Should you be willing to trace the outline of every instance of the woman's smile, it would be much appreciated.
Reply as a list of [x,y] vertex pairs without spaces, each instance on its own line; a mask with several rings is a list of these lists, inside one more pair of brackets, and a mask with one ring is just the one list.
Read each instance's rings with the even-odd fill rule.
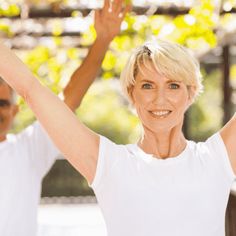
[[149,112],[154,118],[158,118],[161,119],[165,118],[170,115],[172,111],[168,110],[158,110],[154,111],[149,111]]

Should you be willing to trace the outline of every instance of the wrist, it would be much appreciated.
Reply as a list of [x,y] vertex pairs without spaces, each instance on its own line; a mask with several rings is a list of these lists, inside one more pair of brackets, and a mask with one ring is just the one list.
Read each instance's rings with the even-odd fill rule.
[[113,39],[113,38],[107,36],[103,36],[97,35],[96,40],[95,41],[99,43],[102,43],[104,46],[104,44],[108,46],[109,46],[109,45]]

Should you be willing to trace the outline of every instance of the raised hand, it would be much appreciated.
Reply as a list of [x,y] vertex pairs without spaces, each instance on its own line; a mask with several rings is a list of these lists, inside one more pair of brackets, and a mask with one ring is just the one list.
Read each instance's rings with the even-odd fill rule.
[[95,29],[97,34],[97,38],[100,38],[109,42],[113,40],[113,38],[119,34],[120,30],[121,24],[127,12],[129,12],[131,8],[130,4],[126,5],[124,0],[105,0],[103,8],[100,10],[96,10],[95,13]]
[[110,43],[117,34],[119,34],[121,24],[127,12],[131,9],[131,5],[124,4],[124,0],[114,0],[112,1],[106,0],[102,9],[95,12],[95,28],[97,33],[97,37],[94,43],[90,48],[87,56],[84,60],[82,64],[77,68],[71,77],[70,81],[64,90],[64,94],[65,102],[73,111],[79,106],[84,95],[92,83],[95,79],[97,75],[100,70],[102,62],[107,51]]

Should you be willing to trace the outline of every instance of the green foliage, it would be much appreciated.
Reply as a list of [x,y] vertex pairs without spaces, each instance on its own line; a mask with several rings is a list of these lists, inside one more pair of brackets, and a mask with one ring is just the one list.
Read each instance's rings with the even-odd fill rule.
[[[190,48],[196,50],[206,50],[216,46],[217,41],[214,30],[218,22],[218,19],[215,10],[214,1],[210,0],[201,0],[200,3],[192,8],[187,15],[182,15],[174,17],[157,15],[147,16],[142,15],[140,16],[129,14],[125,19],[123,26],[123,30],[121,34],[115,38],[103,63],[104,74],[101,76],[105,79],[112,78],[117,75],[119,75],[127,60],[129,54],[132,49],[138,46],[147,40],[153,39],[154,37],[158,37],[170,40],[171,41],[177,42]],[[83,45],[88,45],[92,43],[96,35],[93,25],[83,35]]]
[[20,9],[16,4],[12,4],[5,2],[4,4],[0,4],[0,16],[2,16],[11,17],[16,16],[20,14]]
[[94,41],[96,37],[96,33],[95,29],[93,25],[90,25],[89,30],[83,34],[82,33],[81,39],[81,43],[83,46],[87,46],[91,45]]
[[0,34],[5,35],[10,38],[11,36],[12,38],[13,34],[11,30],[9,25],[6,24],[2,21],[0,21]]
[[60,52],[58,52],[56,56],[51,49],[47,48],[49,47],[39,46],[27,54],[24,58],[24,62],[28,65],[32,72],[38,77],[39,77],[42,83],[47,86],[53,91],[58,94],[61,90],[61,88],[59,84],[61,76],[62,68],[63,70],[65,60],[60,61],[59,54],[60,56]]
[[188,131],[192,140],[204,140],[208,137],[214,133],[219,130],[222,124],[223,113],[222,104],[222,89],[221,70],[217,69],[208,74],[204,73],[204,91],[197,100],[192,106],[188,114],[189,126],[189,130]]
[[62,22],[59,20],[55,21],[54,22],[52,32],[54,36],[60,36],[63,32]]
[[231,66],[230,73],[231,84],[234,89],[236,89],[236,64],[235,64]]
[[139,125],[139,121],[137,117],[129,110],[127,106],[127,102],[121,94],[119,90],[119,84],[117,80],[112,80],[110,81],[99,81],[94,84],[91,88],[88,93],[85,97],[81,106],[78,110],[77,113],[81,120],[89,127],[93,130],[109,138],[117,143],[131,143],[137,141],[140,133]]

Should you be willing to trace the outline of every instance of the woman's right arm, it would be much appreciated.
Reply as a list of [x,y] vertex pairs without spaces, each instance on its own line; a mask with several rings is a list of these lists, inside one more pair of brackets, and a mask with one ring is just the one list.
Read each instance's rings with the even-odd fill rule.
[[1,54],[0,59],[0,75],[18,94],[24,98],[56,145],[62,153],[75,168],[91,183],[95,175],[98,156],[99,142],[99,136],[83,125],[68,107],[56,96],[48,89],[40,84],[34,77],[27,67],[23,63],[13,52],[2,44],[0,44],[0,50]]

